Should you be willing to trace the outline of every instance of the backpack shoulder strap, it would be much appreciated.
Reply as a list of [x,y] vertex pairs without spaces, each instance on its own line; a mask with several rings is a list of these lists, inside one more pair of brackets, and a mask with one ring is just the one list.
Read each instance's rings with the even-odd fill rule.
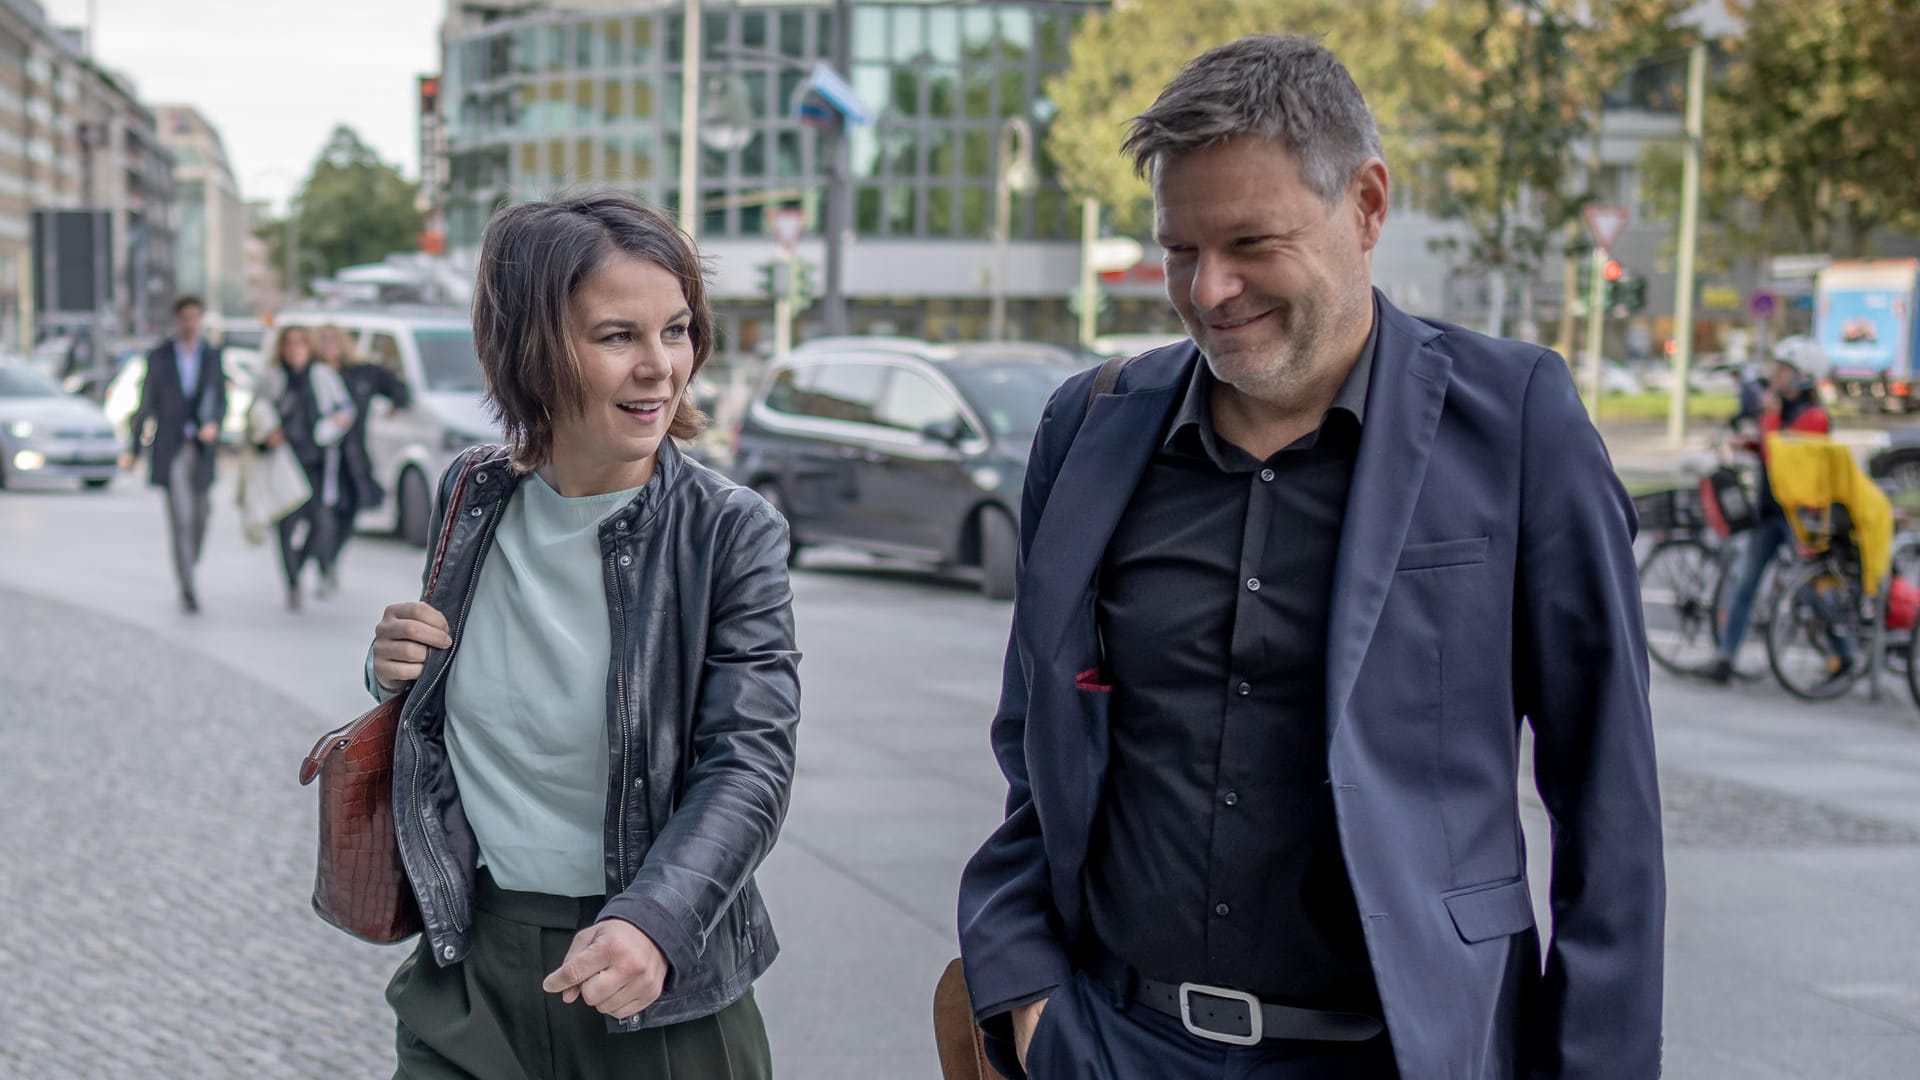
[[1093,400],[1099,396],[1112,393],[1115,389],[1123,371],[1134,358],[1130,356],[1117,356],[1107,360],[1099,370],[1092,385],[1088,403],[1090,407]]

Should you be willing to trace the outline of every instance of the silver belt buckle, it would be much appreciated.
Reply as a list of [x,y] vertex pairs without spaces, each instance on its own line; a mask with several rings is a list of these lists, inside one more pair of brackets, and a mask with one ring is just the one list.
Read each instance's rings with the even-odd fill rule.
[[[1232,989],[1188,982],[1179,986],[1178,995],[1182,1024],[1189,1033],[1208,1040],[1238,1046],[1255,1046],[1263,1041],[1263,1017],[1260,1000],[1253,994]],[[1243,1036],[1215,1031],[1197,1026],[1192,1017],[1192,995],[1197,993],[1210,997],[1241,1002],[1248,1009],[1250,1034]]]

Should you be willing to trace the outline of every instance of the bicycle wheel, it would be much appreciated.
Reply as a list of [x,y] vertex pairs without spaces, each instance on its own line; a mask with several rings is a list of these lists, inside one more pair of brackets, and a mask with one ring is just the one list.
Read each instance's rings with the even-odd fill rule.
[[[1847,694],[1865,668],[1864,643],[1860,631],[1861,589],[1824,558],[1783,571],[1769,605],[1771,616],[1766,636],[1769,665],[1782,687],[1796,697],[1809,701],[1831,700]],[[1844,667],[1842,643],[1851,646],[1852,666]]]
[[1713,659],[1716,652],[1714,594],[1720,573],[1714,551],[1702,542],[1694,539],[1673,539],[1658,544],[1641,563],[1639,575],[1649,654],[1663,669],[1676,674],[1688,674]]

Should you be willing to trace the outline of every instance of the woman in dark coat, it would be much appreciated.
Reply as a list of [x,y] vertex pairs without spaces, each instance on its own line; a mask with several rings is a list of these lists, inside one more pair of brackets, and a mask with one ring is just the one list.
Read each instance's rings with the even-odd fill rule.
[[353,402],[355,418],[341,445],[342,468],[341,489],[332,525],[318,593],[324,597],[337,590],[338,559],[353,531],[354,520],[361,511],[378,508],[386,496],[376,477],[367,446],[367,431],[371,403],[375,397],[385,397],[396,410],[408,408],[412,398],[405,381],[381,364],[364,361],[355,354],[350,336],[341,327],[329,325],[319,328],[315,347],[319,359],[334,368],[340,375]]

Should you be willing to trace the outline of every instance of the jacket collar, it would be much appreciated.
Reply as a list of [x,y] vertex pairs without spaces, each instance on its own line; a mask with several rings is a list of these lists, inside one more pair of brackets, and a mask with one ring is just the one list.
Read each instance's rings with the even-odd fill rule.
[[[645,529],[657,515],[667,496],[681,480],[687,465],[674,439],[668,437],[661,441],[654,475],[625,506],[605,519],[600,528],[601,540],[630,538]],[[463,500],[466,505],[486,505],[508,498],[524,478],[510,467],[510,451],[505,446],[491,446],[482,451]]]
[[[1076,621],[1094,617],[1087,599],[1111,536],[1200,363],[1199,350],[1189,341],[1145,354],[1129,365],[1114,393],[1095,398],[1057,470],[1022,573],[1015,623],[1037,670],[1071,677],[1086,657],[1076,654],[1092,636],[1073,632]],[[1328,695],[1329,737],[1346,706],[1374,632],[1424,478],[1450,374],[1450,356],[1429,346],[1441,331],[1401,312],[1376,291],[1376,345],[1366,395],[1364,424],[1337,559],[1329,628]]]

